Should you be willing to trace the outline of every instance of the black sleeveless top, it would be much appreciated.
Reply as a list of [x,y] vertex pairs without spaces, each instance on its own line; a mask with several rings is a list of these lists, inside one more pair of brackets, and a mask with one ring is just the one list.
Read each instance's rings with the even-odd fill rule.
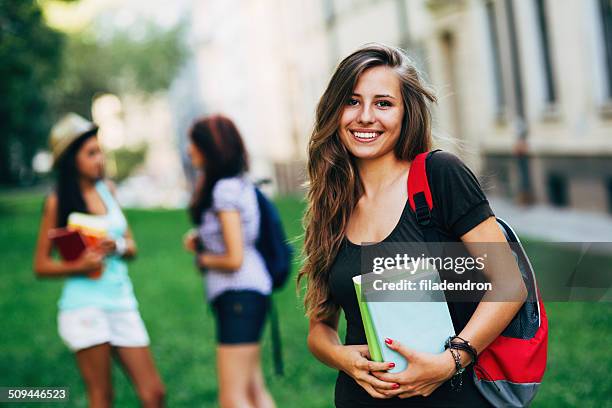
[[[427,160],[428,179],[434,203],[433,220],[438,230],[441,242],[460,242],[460,237],[494,214],[474,174],[455,156],[446,152],[437,152]],[[372,397],[346,373],[339,371],[335,389],[335,403],[338,408],[381,407],[469,407],[490,406],[475,387],[472,379],[473,371],[471,365],[464,373],[462,390],[458,392],[450,388],[450,381],[445,382],[428,397],[377,399]],[[353,283],[351,278],[361,273],[361,246],[351,242],[345,238],[331,269],[329,278],[331,298],[344,312],[347,327],[345,341],[345,345],[367,344]],[[407,200],[399,221],[393,230],[381,243],[396,242],[425,242],[423,235]],[[449,303],[449,308],[456,334],[461,332],[477,307],[477,303]]]

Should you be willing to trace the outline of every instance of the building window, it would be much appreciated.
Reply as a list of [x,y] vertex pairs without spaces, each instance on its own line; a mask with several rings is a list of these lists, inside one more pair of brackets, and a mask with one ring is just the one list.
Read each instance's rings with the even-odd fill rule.
[[534,0],[536,15],[538,26],[538,33],[541,53],[542,57],[545,81],[545,99],[548,104],[554,104],[557,100],[557,96],[554,79],[551,54],[549,30],[547,17],[546,0]]
[[606,185],[608,205],[608,210],[611,215],[612,213],[612,177],[609,177],[606,181]]
[[549,201],[552,205],[560,207],[568,206],[569,202],[567,178],[560,174],[556,173],[552,173],[548,175],[547,184],[547,188]]
[[608,99],[612,99],[612,0],[599,0],[599,5],[602,22],[602,29],[605,58],[606,68],[605,72],[607,79],[607,95]]
[[497,21],[497,17],[495,9],[495,5],[494,1],[486,1],[485,5],[489,35],[491,53],[492,55],[493,73],[495,97],[496,108],[498,117],[502,117],[504,115],[506,107],[506,98],[504,88],[499,40],[499,29]]

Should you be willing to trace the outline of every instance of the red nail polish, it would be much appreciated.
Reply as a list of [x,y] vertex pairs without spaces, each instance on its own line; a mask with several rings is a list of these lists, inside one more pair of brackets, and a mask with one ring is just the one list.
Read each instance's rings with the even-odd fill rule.
[[395,363],[391,362],[390,361],[389,366],[390,368],[394,368],[395,367]]
[[392,344],[393,340],[389,338],[385,338],[385,343],[388,344]]
[[396,383],[392,385],[393,389],[396,389],[400,387],[400,385]]

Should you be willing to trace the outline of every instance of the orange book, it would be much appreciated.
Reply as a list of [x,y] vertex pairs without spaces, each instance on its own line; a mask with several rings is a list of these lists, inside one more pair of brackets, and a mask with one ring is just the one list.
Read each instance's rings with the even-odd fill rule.
[[[77,231],[81,234],[88,248],[97,246],[99,242],[107,236],[107,224],[104,217],[82,213],[74,212],[69,215],[67,228],[68,230]],[[102,273],[102,268],[89,274],[89,278],[97,279],[101,277]]]
[[[49,231],[49,237],[59,252],[62,258],[67,261],[72,261],[78,259],[86,248],[95,248],[101,240],[107,236],[106,227],[106,222],[102,217],[93,215],[74,212],[69,215],[68,220],[68,224],[66,228],[57,228]],[[91,279],[99,279],[102,275],[103,267],[88,274]]]

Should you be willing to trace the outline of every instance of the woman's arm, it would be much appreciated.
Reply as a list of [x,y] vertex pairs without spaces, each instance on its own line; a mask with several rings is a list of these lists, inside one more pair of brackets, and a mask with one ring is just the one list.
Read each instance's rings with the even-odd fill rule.
[[103,256],[98,251],[87,249],[79,259],[70,262],[54,260],[51,256],[52,245],[48,235],[48,231],[56,227],[57,209],[57,199],[56,195],[52,193],[48,197],[45,203],[35,250],[33,267],[35,274],[39,277],[60,277],[73,275],[86,274],[95,271],[103,266],[102,262]]
[[224,210],[217,213],[220,223],[226,252],[222,254],[215,254],[208,252],[204,252],[198,255],[199,264],[207,268],[218,269],[232,272],[240,268],[243,262],[244,248],[242,233],[241,220],[239,211],[235,210]]
[[[482,249],[486,248],[488,255],[485,264],[485,274],[494,289],[498,285],[501,290],[491,294],[487,293],[480,302],[466,326],[458,335],[462,338],[468,340],[475,349],[479,353],[498,337],[519,310],[528,295],[518,267],[505,237],[497,224],[496,219],[492,216],[485,220],[461,237],[472,256],[482,256]],[[400,383],[401,387],[392,393],[403,399],[417,395],[428,396],[454,373],[454,363],[448,351],[438,354],[421,353],[409,349],[394,340],[386,345],[406,357],[412,367],[398,374],[375,373],[377,378],[387,381],[394,381]],[[468,353],[460,350],[461,362],[464,367],[470,364],[471,359]],[[504,299],[510,299],[513,301],[492,301],[491,296],[500,296],[500,291]],[[492,245],[469,245],[473,243],[501,243]]]
[[132,229],[128,226],[126,230],[126,232],[124,236],[126,247],[126,249],[122,256],[125,259],[132,259],[136,257],[137,253],[138,252],[136,243],[133,237]]
[[[127,260],[135,258],[137,254],[137,247],[131,229],[128,224],[124,236],[122,237],[123,241],[120,243],[114,240],[108,239],[104,240],[101,245],[103,251],[108,254],[115,252],[119,249],[121,252],[121,257]],[[116,185],[110,180],[106,180],[106,184],[116,201]]]
[[137,249],[131,230],[128,225],[124,236],[118,239],[114,240],[110,238],[104,238],[99,245],[101,251],[106,255],[118,254],[124,259],[129,260],[134,259],[137,253]]
[[[493,215],[465,234],[461,238],[473,256],[480,256],[485,248],[488,254],[485,264],[485,275],[493,287],[493,291],[485,295],[459,336],[469,341],[479,354],[483,350],[501,334],[519,310],[527,297],[527,291],[519,269],[505,237],[497,223],[496,219]],[[463,366],[470,364],[470,358],[465,351],[461,351]],[[496,243],[492,245],[479,246],[478,243]],[[513,301],[500,301],[500,299],[507,299]]]
[[312,354],[319,360],[330,367],[343,371],[350,376],[372,396],[376,398],[388,398],[387,392],[397,387],[396,383],[382,381],[373,376],[370,372],[377,371],[385,371],[394,367],[393,363],[371,361],[367,345],[352,345],[346,346],[341,343],[337,331],[339,316],[339,311],[326,320],[310,320],[307,342],[308,347]]
[[307,339],[307,345],[312,354],[319,360],[330,367],[337,369],[341,369],[339,362],[338,353],[339,349],[342,345],[337,332],[339,317],[339,311],[335,315],[326,320],[319,320],[311,319],[309,325],[309,331]]

